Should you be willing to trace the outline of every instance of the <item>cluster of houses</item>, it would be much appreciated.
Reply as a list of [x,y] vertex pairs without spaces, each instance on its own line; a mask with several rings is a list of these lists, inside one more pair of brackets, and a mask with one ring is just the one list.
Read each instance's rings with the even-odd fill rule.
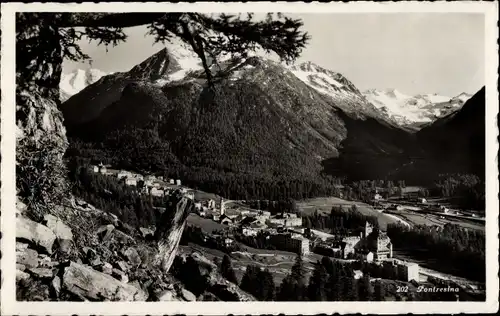
[[366,222],[364,229],[359,236],[345,236],[340,238],[334,235],[324,233],[318,234],[314,231],[310,232],[312,236],[318,236],[315,239],[315,248],[319,252],[324,253],[328,253],[330,256],[345,259],[360,259],[369,262],[386,260],[393,257],[393,246],[389,237],[384,232],[380,231],[374,232],[371,224]]
[[256,236],[260,232],[265,232],[268,236],[268,241],[278,249],[295,252],[304,255],[316,250],[327,250],[334,257],[346,259],[360,259],[369,262],[386,260],[393,257],[393,247],[389,237],[383,232],[374,232],[372,225],[367,222],[362,233],[358,236],[349,236],[340,238],[334,235],[302,227],[303,225],[302,218],[292,213],[281,213],[274,215],[267,211],[246,209],[229,212],[226,211],[226,202],[222,198],[219,203],[209,200],[202,202],[196,201],[195,205],[198,215],[228,226],[238,231],[245,236]]
[[184,187],[181,187],[182,183],[180,179],[172,179],[174,178],[167,179],[161,176],[148,175],[144,176],[140,174],[123,170],[112,170],[109,165],[104,165],[102,164],[89,166],[92,172],[110,176],[115,176],[121,182],[129,186],[137,187],[140,194],[149,194],[158,197],[162,197],[170,194],[174,189],[179,189],[189,197],[194,200],[194,192],[191,191]]
[[[281,213],[273,215],[269,211],[249,209],[240,209],[227,213],[226,208],[227,201],[222,199],[218,202],[212,199],[201,201],[195,200],[194,191],[181,186],[181,180],[167,179],[150,175],[146,176],[128,171],[120,170],[111,170],[109,166],[101,164],[95,166],[91,166],[91,170],[96,173],[116,176],[119,181],[123,181],[126,185],[138,187],[141,193],[160,197],[170,194],[172,190],[180,189],[185,195],[194,200],[194,210],[201,217],[211,219],[216,222],[231,227],[245,236],[256,236],[260,232],[266,232],[268,241],[278,249],[297,253],[301,255],[306,255],[312,251],[328,252],[330,256],[345,259],[360,259],[367,262],[383,262],[391,259],[393,254],[392,245],[389,237],[383,232],[374,232],[371,224],[367,222],[359,236],[347,236],[340,238],[334,235],[307,228],[302,228],[303,224],[302,218],[293,213]],[[418,265],[402,263],[392,259],[391,266],[401,270],[400,274],[411,280],[418,276]],[[230,247],[235,241],[227,236],[214,235],[210,237],[222,242]],[[382,197],[379,195],[374,198],[381,203]]]

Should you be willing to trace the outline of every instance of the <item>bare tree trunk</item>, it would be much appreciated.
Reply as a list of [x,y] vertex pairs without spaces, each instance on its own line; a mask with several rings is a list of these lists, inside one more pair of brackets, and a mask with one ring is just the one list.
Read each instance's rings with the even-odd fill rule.
[[160,266],[165,273],[168,272],[175,258],[179,244],[186,222],[187,218],[193,207],[193,202],[192,200],[179,193],[172,195],[165,211],[161,216],[157,226],[155,236],[158,241],[159,252],[155,259],[155,265]]

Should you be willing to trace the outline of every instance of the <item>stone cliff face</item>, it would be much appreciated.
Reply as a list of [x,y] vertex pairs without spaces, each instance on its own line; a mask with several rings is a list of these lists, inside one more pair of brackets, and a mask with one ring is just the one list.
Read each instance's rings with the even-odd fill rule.
[[63,123],[63,117],[59,109],[59,84],[62,68],[62,59],[59,30],[49,21],[43,21],[47,17],[34,14],[19,14],[17,19],[16,80],[16,100],[17,146],[16,150],[17,166],[16,185],[19,197],[27,202],[33,210],[44,208],[59,202],[66,192],[65,167],[63,160],[63,156],[68,144]]

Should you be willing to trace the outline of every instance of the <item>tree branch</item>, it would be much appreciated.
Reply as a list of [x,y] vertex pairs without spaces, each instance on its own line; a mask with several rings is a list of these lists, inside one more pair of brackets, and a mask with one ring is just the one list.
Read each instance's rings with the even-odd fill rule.
[[138,26],[143,25],[150,24],[156,20],[161,18],[168,13],[163,12],[141,13],[90,13],[81,12],[77,13],[45,13],[48,14],[59,14],[60,16],[58,26],[61,27],[114,27],[118,28]]

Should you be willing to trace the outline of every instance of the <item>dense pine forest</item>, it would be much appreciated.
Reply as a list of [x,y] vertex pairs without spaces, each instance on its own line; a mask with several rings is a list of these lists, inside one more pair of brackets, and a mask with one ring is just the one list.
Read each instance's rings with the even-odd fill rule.
[[413,257],[418,258],[437,260],[437,264],[442,271],[449,271],[455,274],[468,278],[480,281],[485,281],[486,274],[485,249],[485,232],[478,230],[466,229],[456,225],[447,224],[443,227],[433,226],[415,226],[411,228],[395,224],[390,224],[387,228],[387,232],[395,247],[409,251]]

